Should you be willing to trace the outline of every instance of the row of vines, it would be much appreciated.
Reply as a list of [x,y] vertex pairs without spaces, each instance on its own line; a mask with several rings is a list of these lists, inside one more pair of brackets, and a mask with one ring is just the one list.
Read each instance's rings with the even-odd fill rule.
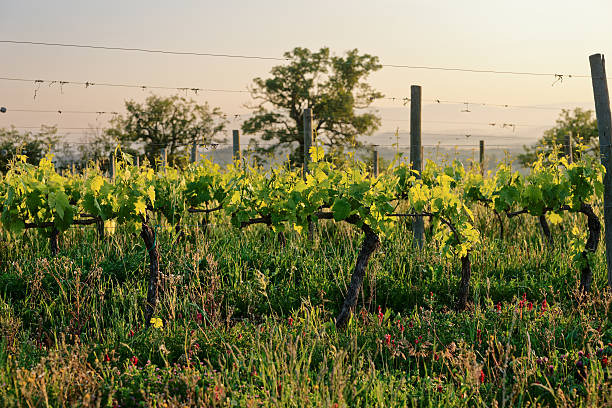
[[576,231],[570,247],[580,273],[580,289],[589,292],[593,278],[591,257],[600,242],[601,226],[593,206],[601,201],[603,169],[594,158],[585,155],[580,161],[569,163],[555,152],[547,156],[541,155],[528,174],[513,173],[510,163],[500,163],[495,172],[483,177],[477,169],[466,170],[459,162],[438,165],[430,161],[420,173],[398,160],[378,177],[372,177],[364,163],[353,161],[341,167],[326,161],[321,147],[312,147],[308,174],[280,165],[267,170],[235,163],[223,169],[205,158],[183,170],[169,166],[156,169],[148,164],[134,165],[129,155],[118,152],[115,177],[111,180],[93,165],[78,175],[63,176],[57,173],[49,155],[36,166],[27,163],[24,156],[17,156],[0,183],[1,222],[4,228],[14,240],[27,229],[44,229],[49,232],[51,253],[58,252],[57,236],[75,225],[97,225],[102,233],[105,225],[116,225],[141,236],[149,254],[149,279],[144,318],[148,325],[154,315],[157,300],[161,257],[155,233],[160,220],[182,235],[181,225],[198,213],[204,213],[203,227],[213,217],[229,219],[233,228],[244,228],[254,224],[264,224],[284,238],[284,232],[290,229],[305,234],[320,220],[350,223],[362,232],[363,239],[344,302],[336,319],[338,328],[346,325],[356,304],[369,259],[385,239],[405,239],[397,226],[398,220],[415,217],[428,217],[432,233],[427,245],[436,245],[443,255],[461,261],[461,275],[456,297],[456,309],[461,310],[467,307],[471,269],[470,255],[485,245],[475,225],[471,209],[478,205],[487,206],[500,221],[500,235],[503,239],[503,217],[516,217],[523,214],[539,217],[545,230],[550,222],[560,222],[562,212],[586,214],[587,224],[584,231]]

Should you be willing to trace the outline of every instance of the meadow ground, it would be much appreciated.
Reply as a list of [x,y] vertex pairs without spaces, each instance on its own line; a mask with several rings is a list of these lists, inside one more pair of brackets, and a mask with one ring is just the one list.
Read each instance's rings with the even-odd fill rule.
[[121,230],[100,240],[92,228],[74,228],[61,237],[59,256],[51,259],[44,231],[30,231],[16,240],[3,235],[0,251],[0,406],[95,406],[110,407],[239,406],[349,407],[436,406],[612,406],[612,326],[610,322],[611,292],[606,292],[603,244],[595,256],[593,293],[585,299],[578,296],[578,268],[567,252],[568,234],[575,222],[585,231],[583,217],[566,215],[562,224],[553,227],[554,247],[546,245],[532,216],[505,219],[505,239],[499,241],[497,220],[486,209],[477,210],[477,225],[482,233],[482,242],[474,252],[469,310],[458,314],[452,309],[461,266],[458,259],[443,259],[431,240],[421,252],[413,248],[408,225],[399,225],[393,236],[384,238],[380,250],[372,257],[356,313],[345,330],[336,330],[333,320],[343,299],[360,243],[359,232],[347,225],[324,221],[318,226],[313,241],[289,232],[284,248],[274,232],[259,226],[236,231],[223,219],[206,231],[188,225],[182,240],[163,228],[156,229],[162,258],[161,295],[152,328],[142,327],[149,259],[138,235]]

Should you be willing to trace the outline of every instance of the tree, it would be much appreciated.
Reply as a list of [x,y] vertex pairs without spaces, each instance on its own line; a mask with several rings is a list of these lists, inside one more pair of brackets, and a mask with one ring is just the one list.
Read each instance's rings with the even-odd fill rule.
[[144,147],[144,153],[150,162],[154,163],[159,156],[161,149],[166,147],[169,163],[184,161],[192,143],[206,144],[221,143],[226,140],[221,136],[227,123],[227,119],[219,108],[210,108],[208,103],[199,104],[192,99],[188,99],[177,95],[166,97],[151,95],[141,104],[131,100],[125,103],[127,113],[125,117],[120,115],[111,120],[111,127],[107,131],[108,136],[124,143],[124,150],[135,152],[139,147]]
[[592,110],[584,110],[580,108],[576,108],[572,111],[567,109],[563,109],[554,127],[545,131],[543,136],[534,146],[530,147],[524,146],[525,153],[518,156],[518,160],[524,165],[527,166],[534,162],[538,153],[543,152],[548,153],[553,150],[554,146],[564,145],[566,135],[571,135],[573,144],[579,143],[583,144],[587,148],[587,152],[598,152],[599,148],[598,131],[597,122]]
[[47,153],[52,151],[57,145],[59,141],[59,137],[57,134],[57,128],[52,126],[41,126],[41,129],[36,132],[20,132],[13,127],[9,129],[0,128],[0,172],[6,172],[9,164],[16,154],[22,154],[27,156],[27,162],[33,164],[38,164],[41,158]]
[[381,68],[378,58],[367,54],[359,55],[357,49],[348,51],[344,57],[332,56],[328,48],[321,48],[317,53],[300,47],[284,54],[288,64],[276,66],[271,69],[272,77],[267,79],[255,78],[251,93],[256,104],[250,106],[254,111],[254,116],[243,122],[242,129],[245,134],[260,134],[263,141],[272,141],[270,145],[265,146],[255,141],[251,142],[258,157],[289,151],[291,163],[299,167],[303,162],[303,122],[302,113],[304,108],[311,108],[313,113],[313,127],[317,141],[327,147],[331,154],[340,154],[347,145],[362,146],[356,136],[371,135],[380,125],[380,118],[372,112],[357,112],[369,107],[374,100],[383,96],[365,82],[369,74]]

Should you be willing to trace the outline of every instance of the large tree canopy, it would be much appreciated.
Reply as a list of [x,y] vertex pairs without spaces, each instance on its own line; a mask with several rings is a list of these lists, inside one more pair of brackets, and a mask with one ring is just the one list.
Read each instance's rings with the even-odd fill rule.
[[116,117],[111,121],[112,127],[107,130],[108,135],[125,144],[127,148],[143,148],[146,157],[153,163],[158,156],[162,148],[166,148],[169,161],[174,162],[188,155],[189,147],[192,143],[219,143],[225,140],[222,135],[228,120],[219,108],[210,108],[208,103],[200,104],[193,100],[178,96],[165,97],[152,95],[142,104],[130,100],[125,103],[127,113],[125,117],[121,115]]
[[57,145],[59,141],[59,137],[57,134],[57,128],[52,126],[42,126],[41,129],[35,132],[21,132],[12,127],[9,129],[0,128],[0,172],[6,172],[9,162],[13,159],[16,154],[22,154],[27,156],[27,162],[36,165],[45,154],[52,151]]
[[586,146],[588,151],[599,152],[598,128],[597,123],[592,110],[584,110],[580,108],[576,108],[572,111],[567,109],[563,109],[554,127],[545,131],[543,136],[533,147],[524,147],[525,153],[518,156],[519,161],[524,165],[529,165],[535,161],[538,152],[549,152],[553,150],[554,146],[564,145],[566,135],[571,135],[573,144],[580,143]]
[[252,142],[259,157],[285,149],[289,150],[291,162],[296,165],[303,163],[303,120],[302,113],[304,108],[311,108],[313,113],[313,127],[317,141],[328,147],[331,153],[338,153],[351,144],[360,144],[356,137],[362,135],[370,135],[380,126],[380,118],[371,112],[358,112],[369,107],[374,100],[384,96],[375,90],[365,81],[369,74],[381,68],[378,58],[367,54],[360,55],[356,49],[348,51],[344,57],[332,56],[328,48],[322,48],[317,53],[300,47],[284,54],[288,63],[271,68],[271,79],[256,78],[250,91],[256,103],[252,106],[255,115],[243,123],[242,128],[246,134],[260,135],[265,143]]

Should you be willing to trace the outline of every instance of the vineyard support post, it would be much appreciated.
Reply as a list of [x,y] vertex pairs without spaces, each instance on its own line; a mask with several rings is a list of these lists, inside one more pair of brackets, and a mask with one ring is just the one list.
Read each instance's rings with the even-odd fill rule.
[[241,161],[240,139],[240,135],[239,130],[234,130],[232,131],[233,141],[233,160],[236,161]]
[[167,161],[167,151],[166,147],[165,147],[161,149],[161,165],[165,174],[166,171]]
[[[411,106],[410,127],[410,160],[412,167],[412,169],[418,171],[417,177],[420,178],[422,169],[422,159],[421,155],[422,151],[421,140],[421,87],[416,85],[411,85],[411,97],[410,102]],[[421,249],[423,245],[424,225],[423,216],[417,216],[413,221],[413,233],[415,242]]]
[[304,133],[304,179],[309,171],[308,166],[310,159],[310,149],[312,145],[313,138],[312,119],[312,112],[311,108],[306,108],[303,112],[303,117],[304,125],[303,123]]
[[[304,180],[306,180],[306,176],[309,171],[308,163],[310,162],[310,149],[312,145],[313,137],[313,130],[312,126],[313,122],[312,117],[312,112],[311,108],[306,108],[303,112],[304,143],[304,151],[303,170],[303,174]],[[307,239],[312,242],[314,233],[314,224],[311,220],[308,226],[308,230]]]
[[193,142],[191,149],[190,160],[191,163],[197,163],[198,149],[196,142]]
[[111,152],[109,158],[109,177],[111,181],[114,181],[115,177],[115,156],[114,152]]
[[479,159],[480,169],[481,175],[484,175],[485,165],[485,144],[484,140],[480,140],[479,143]]
[[567,133],[564,137],[564,154],[568,162],[571,163],[573,162],[572,144],[572,140],[571,133]]
[[378,177],[379,173],[379,167],[378,169],[379,161],[379,153],[376,146],[374,146],[374,149],[372,153],[373,171],[372,173],[374,178]]
[[611,155],[612,151],[611,144],[612,120],[610,108],[610,101],[607,83],[605,64],[605,57],[601,54],[594,54],[589,57],[593,90],[594,96],[599,137],[601,163],[605,167],[604,184],[604,222],[607,269],[608,287],[612,287],[612,164]]

